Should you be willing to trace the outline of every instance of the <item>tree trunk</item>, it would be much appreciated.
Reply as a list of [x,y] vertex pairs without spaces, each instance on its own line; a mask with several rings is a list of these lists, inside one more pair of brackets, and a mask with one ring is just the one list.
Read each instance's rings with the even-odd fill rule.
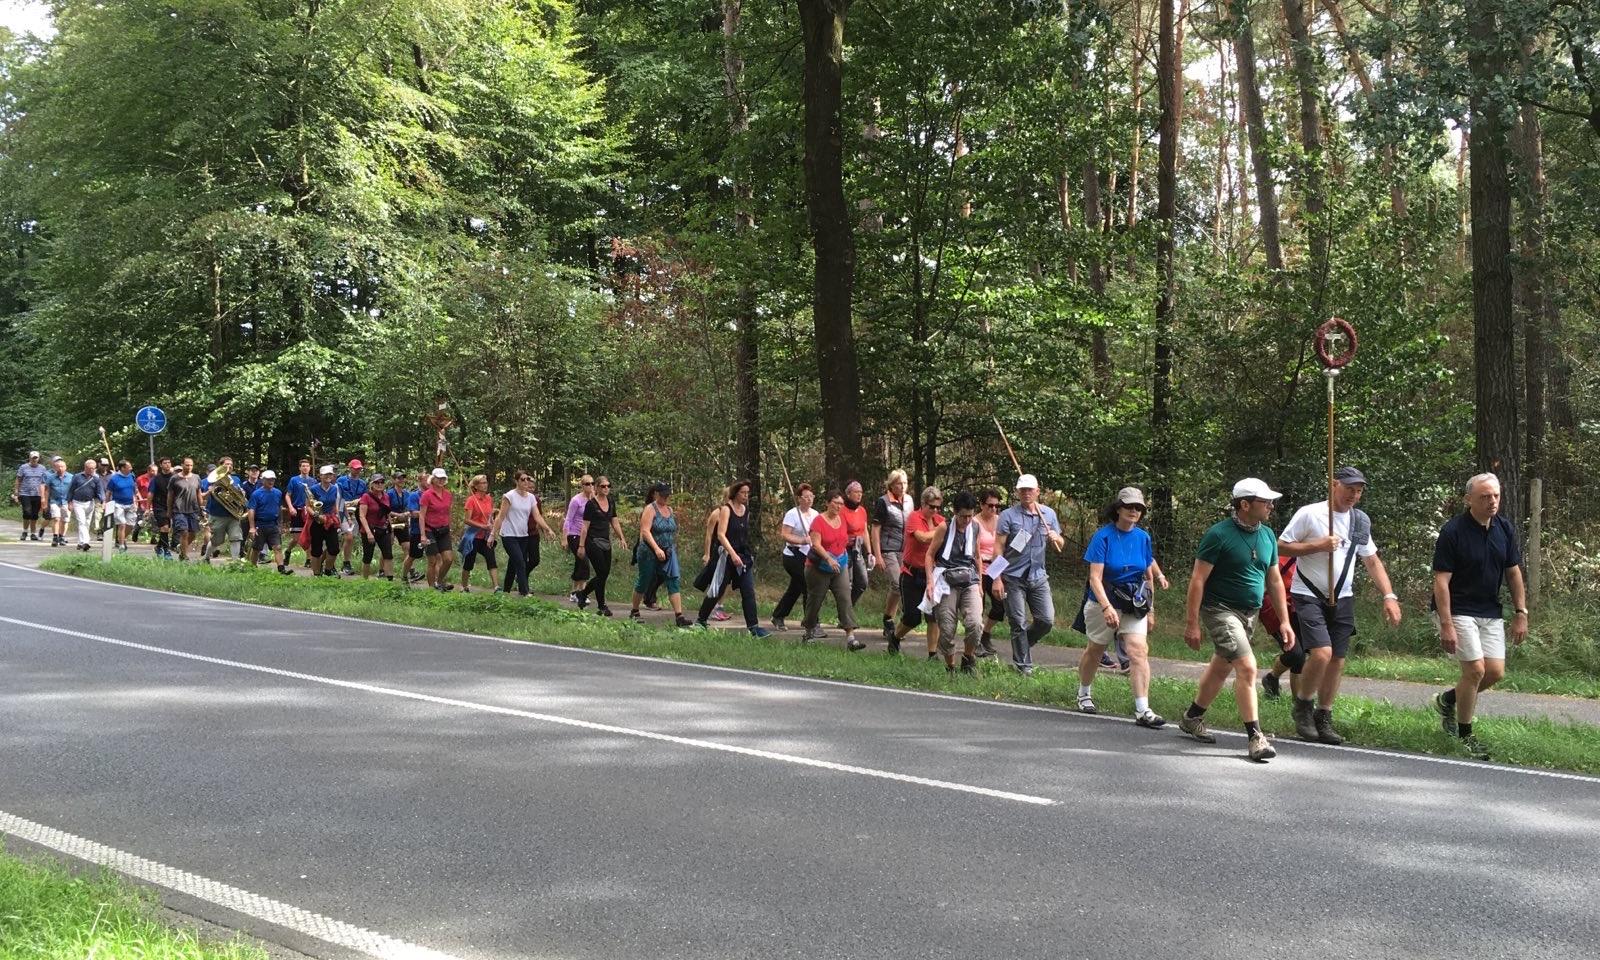
[[803,175],[809,226],[815,258],[813,309],[825,462],[828,476],[837,482],[858,476],[861,465],[859,422],[859,375],[851,314],[856,254],[852,226],[843,188],[841,106],[844,26],[851,0],[799,0],[804,50],[803,85],[804,131]]
[[1518,422],[1511,258],[1511,191],[1508,172],[1507,130],[1499,100],[1492,93],[1496,78],[1506,70],[1506,60],[1494,7],[1489,0],[1475,0],[1466,8],[1474,46],[1467,54],[1472,81],[1470,159],[1472,273],[1473,277],[1476,453],[1479,470],[1496,472],[1503,486],[1502,514],[1517,525],[1523,517],[1523,496]]
[[1291,55],[1299,96],[1299,118],[1302,152],[1304,190],[1303,219],[1310,254],[1309,277],[1313,293],[1311,299],[1312,317],[1320,319],[1326,290],[1328,234],[1324,223],[1325,193],[1323,169],[1323,144],[1318,102],[1318,83],[1314,53],[1307,23],[1303,0],[1283,0],[1283,10],[1291,41]]
[[1237,82],[1249,137],[1250,151],[1256,187],[1259,229],[1269,269],[1275,272],[1283,269],[1278,208],[1268,147],[1264,109],[1256,74],[1255,38],[1247,0],[1229,0],[1229,10],[1233,25]]
[[[736,331],[735,369],[736,419],[736,472],[751,483],[749,509],[752,532],[759,538],[761,528],[758,522],[763,489],[760,465],[761,439],[760,409],[757,376],[759,334],[754,290],[748,275],[744,274],[738,280],[734,320]],[[749,108],[742,89],[744,64],[736,45],[743,0],[723,0],[723,61],[725,98],[728,104],[731,141],[738,143],[748,136]],[[735,243],[742,248],[748,247],[754,225],[752,188],[744,171],[734,171],[733,180]]]
[[[1100,176],[1096,157],[1092,151],[1083,166],[1083,198],[1085,227],[1096,234],[1087,266],[1089,285],[1097,300],[1104,297],[1106,286],[1105,260],[1102,249],[1104,220],[1101,209]],[[1094,380],[1094,389],[1103,393],[1108,389],[1112,370],[1105,328],[1097,324],[1091,332],[1091,362]]]
[[1546,431],[1545,384],[1547,369],[1544,329],[1549,272],[1545,245],[1547,188],[1542,156],[1542,128],[1537,106],[1526,104],[1521,108],[1518,142],[1520,223],[1521,231],[1517,278],[1524,343],[1524,381],[1526,417],[1525,469],[1530,478],[1543,476],[1543,443]]
[[[1144,136],[1141,116],[1143,92],[1142,84],[1144,49],[1145,41],[1143,0],[1134,0],[1133,13],[1132,45],[1133,55],[1131,59],[1130,77],[1131,109],[1133,116],[1133,129],[1129,165],[1128,197],[1125,220],[1125,229],[1128,234],[1132,234],[1137,222],[1139,190],[1140,154]],[[1137,255],[1130,251],[1124,270],[1130,278],[1136,275]]]
[[1152,431],[1151,467],[1155,479],[1152,491],[1153,529],[1158,542],[1168,542],[1173,528],[1171,409],[1173,350],[1173,318],[1176,286],[1175,265],[1176,164],[1178,151],[1181,69],[1176,41],[1175,0],[1160,0],[1157,80],[1160,102],[1156,255],[1159,289],[1155,310],[1154,374],[1151,421]]

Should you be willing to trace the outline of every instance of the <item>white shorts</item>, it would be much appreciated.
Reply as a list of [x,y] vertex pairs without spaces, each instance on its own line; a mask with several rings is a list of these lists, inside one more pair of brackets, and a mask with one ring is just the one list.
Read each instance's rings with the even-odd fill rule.
[[351,518],[341,519],[340,530],[341,535],[346,536],[354,536],[359,529],[357,520]]
[[49,504],[49,518],[54,521],[65,521],[70,519],[70,512],[67,504],[53,502]]
[[1120,619],[1119,626],[1114,630],[1106,624],[1100,603],[1091,599],[1085,603],[1083,611],[1085,628],[1088,639],[1091,644],[1104,647],[1113,647],[1117,635],[1128,636],[1132,635],[1145,636],[1148,632],[1148,616],[1135,617],[1129,613],[1119,611]]
[[123,505],[112,502],[107,504],[107,508],[111,513],[115,525],[133,525],[137,519],[137,509],[133,504]]
[[[1505,624],[1503,618],[1491,618],[1452,616],[1451,620],[1457,634],[1457,646],[1456,657],[1459,661],[1467,662],[1485,659],[1504,660],[1506,656],[1505,647]],[[1437,614],[1433,615],[1437,624]]]

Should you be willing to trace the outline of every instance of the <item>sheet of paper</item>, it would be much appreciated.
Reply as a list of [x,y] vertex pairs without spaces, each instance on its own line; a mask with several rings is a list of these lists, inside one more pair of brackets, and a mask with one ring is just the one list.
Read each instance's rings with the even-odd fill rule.
[[1008,545],[1008,549],[1016,553],[1021,553],[1031,541],[1031,532],[1024,530],[1017,532]]
[[1007,559],[1003,556],[999,556],[989,562],[986,571],[987,575],[993,578],[998,579],[1009,566]]

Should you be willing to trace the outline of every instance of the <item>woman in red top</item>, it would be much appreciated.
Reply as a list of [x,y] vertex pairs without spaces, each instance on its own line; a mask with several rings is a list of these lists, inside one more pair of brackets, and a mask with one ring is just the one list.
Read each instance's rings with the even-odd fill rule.
[[448,488],[448,472],[441,467],[435,467],[431,474],[428,488],[420,496],[419,542],[428,560],[427,582],[429,587],[444,592],[454,589],[446,580],[454,559],[452,550],[450,524],[453,495]]
[[821,607],[826,595],[831,592],[834,598],[841,628],[846,634],[848,650],[855,651],[863,649],[866,645],[855,637],[856,625],[850,588],[849,530],[844,511],[844,497],[838,490],[828,491],[824,499],[826,510],[811,523],[811,545],[806,564],[807,591],[802,642],[814,642],[819,633],[818,624]]
[[869,517],[863,502],[863,486],[859,481],[850,480],[845,489],[842,515],[844,519],[849,540],[851,595],[852,606],[857,603],[868,587],[868,568],[867,558],[869,554],[867,537]]
[[476,558],[482,556],[489,573],[489,579],[494,592],[500,592],[498,581],[496,553],[490,534],[490,522],[494,512],[494,502],[486,475],[480,474],[473,477],[469,485],[469,494],[465,503],[466,532],[463,540],[471,544],[463,551],[463,565],[461,575],[461,588],[464,593],[469,592],[469,578]]
[[370,579],[374,552],[380,552],[379,577],[388,580],[393,580],[392,530],[389,518],[392,509],[387,496],[387,479],[381,472],[372,478],[369,488],[357,501],[357,521],[363,549],[362,579]]

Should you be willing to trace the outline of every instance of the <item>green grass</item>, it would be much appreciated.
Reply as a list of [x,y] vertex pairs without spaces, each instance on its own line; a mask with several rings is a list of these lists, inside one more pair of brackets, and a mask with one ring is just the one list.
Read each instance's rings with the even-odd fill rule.
[[[682,631],[596,617],[537,599],[524,600],[505,595],[438,593],[381,581],[286,577],[237,565],[209,567],[124,557],[105,564],[91,556],[63,555],[45,561],[44,569],[180,593],[500,637],[899,688],[931,690],[1006,701],[1068,707],[1075,703],[1076,672],[1041,671],[1030,679],[1021,678],[1003,664],[985,661],[976,677],[947,676],[942,665],[913,657],[850,654],[832,645],[803,645],[777,638],[758,640],[741,631]],[[1484,718],[1476,728],[1503,762],[1600,774],[1600,727],[1538,719]],[[1337,711],[1340,728],[1354,743],[1447,755],[1460,755],[1458,745],[1440,731],[1433,713],[1344,696]],[[1161,678],[1152,685],[1152,707],[1174,719],[1193,697],[1193,683]],[[1126,679],[1106,676],[1096,681],[1096,699],[1106,712],[1130,714],[1133,699]],[[1277,735],[1293,735],[1287,701],[1262,701],[1262,727]],[[1226,693],[1215,702],[1207,718],[1217,728],[1238,728],[1232,696]],[[559,583],[564,570],[545,572],[543,587]]]
[[265,960],[266,954],[256,947],[237,942],[218,943],[201,940],[191,931],[166,924],[156,918],[154,897],[104,871],[74,874],[50,860],[21,860],[0,850],[0,960],[235,960]]

